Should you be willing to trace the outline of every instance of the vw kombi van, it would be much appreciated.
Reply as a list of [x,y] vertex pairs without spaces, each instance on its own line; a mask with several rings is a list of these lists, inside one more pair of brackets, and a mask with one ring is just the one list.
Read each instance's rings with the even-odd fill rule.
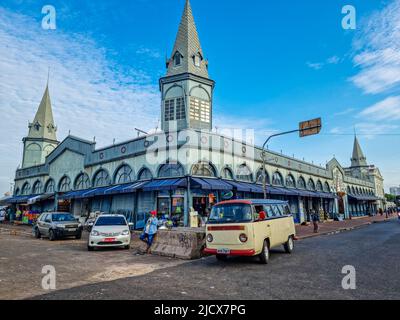
[[234,200],[226,201],[216,204],[213,208],[206,226],[206,244],[205,253],[216,255],[217,260],[224,260],[229,256],[258,256],[261,262],[265,264],[268,263],[270,256],[270,249],[276,247],[283,245],[286,252],[291,253],[294,247],[295,228],[293,219],[287,202],[278,200],[260,200]]

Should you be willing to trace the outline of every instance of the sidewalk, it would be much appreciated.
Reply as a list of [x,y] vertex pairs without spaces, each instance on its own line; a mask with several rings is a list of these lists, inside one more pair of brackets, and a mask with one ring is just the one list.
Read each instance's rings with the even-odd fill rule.
[[356,218],[351,219],[353,220],[336,221],[332,221],[323,223],[319,223],[319,233],[314,233],[313,229],[313,225],[311,222],[309,226],[296,225],[296,231],[297,239],[299,240],[311,237],[322,235],[337,233],[344,231],[355,229],[360,227],[369,225],[373,223],[384,222],[393,219],[397,219],[397,215],[395,215],[386,219],[385,215],[381,216],[379,216]]

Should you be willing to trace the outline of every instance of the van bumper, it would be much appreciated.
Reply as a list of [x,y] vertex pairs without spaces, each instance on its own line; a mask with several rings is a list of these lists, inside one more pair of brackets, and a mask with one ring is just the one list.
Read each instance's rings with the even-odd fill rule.
[[[231,250],[229,254],[226,255],[230,256],[254,256],[256,252],[252,249],[248,249],[250,250]],[[205,254],[216,255],[218,254],[216,249],[205,248],[204,251]]]

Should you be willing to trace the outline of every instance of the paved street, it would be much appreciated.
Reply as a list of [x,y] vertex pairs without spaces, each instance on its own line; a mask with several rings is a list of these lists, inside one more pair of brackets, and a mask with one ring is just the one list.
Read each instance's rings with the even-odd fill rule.
[[[103,251],[88,254],[83,245],[73,241],[54,243],[44,240],[29,240],[16,237],[2,240],[0,257],[2,261],[0,297],[33,297],[37,299],[157,299],[298,299],[302,298],[319,299],[400,299],[400,223],[396,220],[372,225],[334,235],[316,237],[297,241],[295,252],[291,255],[286,254],[281,250],[274,250],[270,264],[266,266],[259,264],[257,259],[241,258],[232,258],[226,263],[219,262],[213,257],[204,258],[198,261],[186,262],[151,256],[136,256],[127,251]],[[40,295],[43,291],[37,288],[41,276],[39,267],[45,263],[52,263],[56,265],[58,276],[57,281],[58,289],[65,287],[69,289],[55,291],[45,295]],[[356,269],[357,290],[343,290],[341,286],[342,275],[341,270],[344,265],[353,265]],[[105,272],[122,266],[123,272],[116,276],[119,280],[103,279]],[[41,248],[51,254],[43,261],[39,259]],[[9,246],[13,246],[13,254],[7,254]],[[16,274],[16,278],[10,281],[9,277]],[[61,253],[67,255],[64,259],[60,257]],[[80,285],[80,281],[92,284]]]

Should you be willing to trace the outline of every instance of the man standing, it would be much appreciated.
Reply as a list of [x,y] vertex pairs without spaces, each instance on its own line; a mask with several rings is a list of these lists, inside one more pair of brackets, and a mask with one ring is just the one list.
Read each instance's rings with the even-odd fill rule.
[[152,244],[155,236],[157,232],[158,225],[157,212],[154,210],[150,212],[150,217],[147,222],[143,232],[140,237],[140,240],[146,242],[148,246],[146,252],[149,253]]
[[314,229],[314,233],[318,233],[319,231],[319,227],[318,222],[320,221],[320,217],[318,213],[314,210],[312,210],[312,218]]

